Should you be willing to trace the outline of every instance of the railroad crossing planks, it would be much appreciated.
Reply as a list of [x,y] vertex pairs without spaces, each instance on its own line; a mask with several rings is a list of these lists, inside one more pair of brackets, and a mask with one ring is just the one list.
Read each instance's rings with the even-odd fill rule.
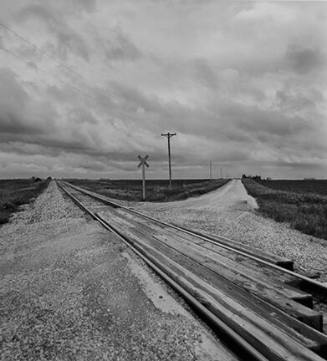
[[[301,321],[319,330],[322,330],[322,315],[319,313],[292,300],[291,297],[300,297],[303,293],[285,284],[263,277],[261,273],[249,270],[229,259],[209,251],[200,247],[200,246],[182,238],[174,238],[171,234],[167,234],[161,230],[152,229],[149,225],[144,225],[133,221],[133,219],[121,216],[120,211],[109,213],[110,221],[117,227],[124,225],[123,233],[129,231],[134,234],[147,239],[151,244],[155,244],[156,247],[166,245],[197,262],[208,269],[215,273],[215,278],[225,279],[243,288],[267,301]],[[158,245],[155,241],[162,242]]]
[[217,280],[215,287],[186,268],[166,256],[150,243],[142,233],[137,235],[134,229],[126,227],[127,223],[123,222],[118,218],[111,214],[105,216],[101,214],[102,218],[107,220],[114,228],[119,227],[119,232],[125,235],[130,242],[140,250],[145,253],[174,279],[185,287],[214,313],[232,324],[234,329],[264,354],[275,360],[320,360],[322,359],[308,349],[324,354],[327,349],[327,337],[267,303],[226,281]]

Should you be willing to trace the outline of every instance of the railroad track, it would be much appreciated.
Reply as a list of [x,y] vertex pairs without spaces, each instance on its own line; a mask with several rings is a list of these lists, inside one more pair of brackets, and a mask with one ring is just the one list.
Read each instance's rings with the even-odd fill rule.
[[327,288],[323,284],[294,272],[292,262],[242,245],[222,237],[215,237],[163,222],[142,214],[130,208],[124,207],[103,196],[61,181],[58,185],[76,204],[109,230],[113,232],[136,253],[186,300],[212,327],[224,339],[247,360],[317,360],[327,359],[327,336],[322,332],[323,324],[322,314],[312,309],[313,299],[312,294],[302,289],[312,290],[318,295],[327,295]]

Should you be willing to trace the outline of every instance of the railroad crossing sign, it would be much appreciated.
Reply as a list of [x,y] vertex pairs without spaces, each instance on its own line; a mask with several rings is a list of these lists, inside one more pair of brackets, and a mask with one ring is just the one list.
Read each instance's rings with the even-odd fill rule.
[[139,155],[138,156],[138,160],[139,158],[140,162],[138,166],[139,169],[142,165],[146,165],[144,166],[149,167],[149,163],[148,165],[147,160],[149,157],[149,155],[147,155],[143,157]]
[[143,157],[139,155],[138,154],[138,158],[140,162],[138,165],[138,168],[142,167],[142,199],[145,200],[145,167],[149,167],[149,165],[147,161],[149,157],[149,155],[147,155]]

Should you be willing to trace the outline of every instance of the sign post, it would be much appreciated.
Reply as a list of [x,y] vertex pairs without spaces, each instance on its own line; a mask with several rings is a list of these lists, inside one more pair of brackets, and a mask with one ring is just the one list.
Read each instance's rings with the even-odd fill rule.
[[139,155],[138,154],[138,158],[140,162],[138,165],[138,167],[139,169],[142,165],[142,200],[144,201],[146,197],[145,188],[145,167],[149,167],[149,164],[147,163],[147,159],[150,157],[147,155],[143,157]]

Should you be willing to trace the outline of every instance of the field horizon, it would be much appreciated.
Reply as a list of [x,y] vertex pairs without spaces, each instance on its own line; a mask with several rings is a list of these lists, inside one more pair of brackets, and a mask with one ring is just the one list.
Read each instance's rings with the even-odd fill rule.
[[[161,202],[166,202],[189,198],[187,197],[198,195],[209,192],[218,188],[227,183],[230,179],[173,179],[171,190],[169,187],[169,181],[166,179],[150,179],[146,181],[146,201]],[[104,195],[113,198],[128,201],[142,201],[142,179],[127,179],[123,180],[103,179],[93,180],[95,179],[66,179],[64,180],[73,184]]]

